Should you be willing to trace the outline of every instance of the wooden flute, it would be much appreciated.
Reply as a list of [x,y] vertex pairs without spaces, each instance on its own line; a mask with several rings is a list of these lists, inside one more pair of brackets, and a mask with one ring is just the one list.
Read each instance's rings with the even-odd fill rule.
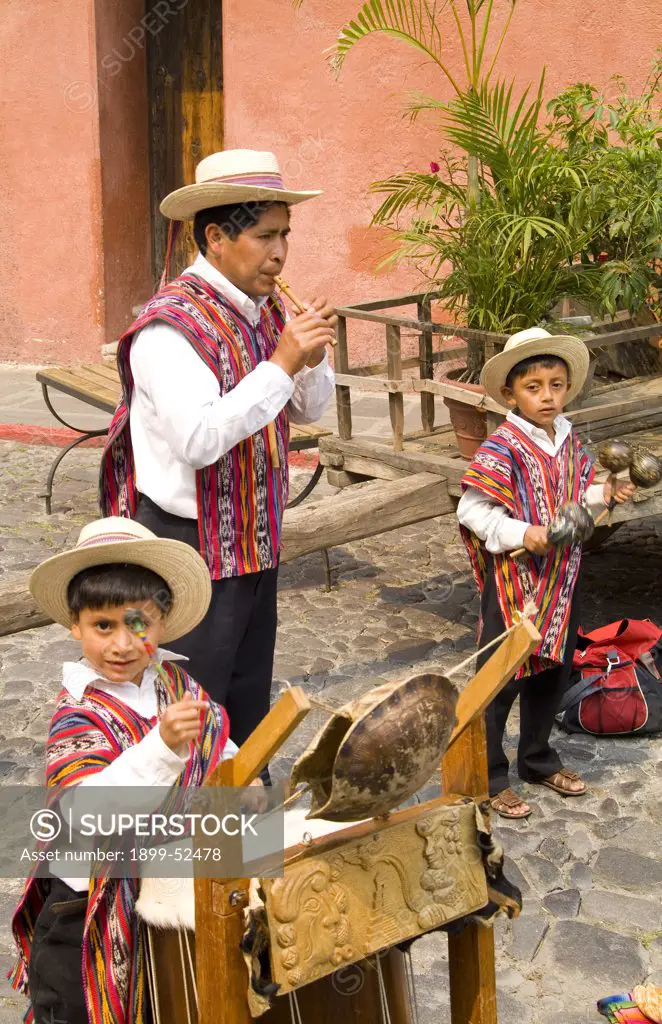
[[[278,449],[276,432],[274,422],[268,424],[267,429],[271,461],[273,468],[280,468],[280,459]],[[306,306],[297,297],[286,282],[282,278],[277,276],[274,280],[280,291],[287,296],[299,313],[306,312]],[[337,342],[335,338],[328,343],[332,346],[336,346]]]

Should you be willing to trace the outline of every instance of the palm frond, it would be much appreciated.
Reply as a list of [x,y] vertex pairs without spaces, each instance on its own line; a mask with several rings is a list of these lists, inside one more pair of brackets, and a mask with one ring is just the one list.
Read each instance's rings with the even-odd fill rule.
[[370,192],[387,196],[373,216],[373,224],[393,224],[405,210],[413,209],[417,214],[422,208],[433,218],[438,216],[443,206],[447,216],[456,208],[462,208],[466,201],[465,187],[452,181],[440,179],[436,174],[425,174],[408,172],[371,184]]
[[513,83],[499,82],[494,87],[484,82],[478,90],[471,90],[449,104],[445,132],[447,138],[489,168],[496,181],[515,171],[526,153],[527,164],[544,145],[546,138],[538,128],[538,120],[542,104],[543,73],[536,98],[527,105],[528,89],[524,92],[513,110]]
[[366,0],[354,19],[344,25],[335,44],[327,52],[327,57],[334,72],[339,73],[350,51],[357,43],[374,34],[383,33],[407,43],[432,60],[442,71],[459,95],[461,90],[452,73],[443,60],[443,38],[438,22],[440,13],[448,3],[437,0]]
[[433,111],[437,112],[441,115],[446,114],[448,106],[446,102],[416,91],[411,91],[405,101],[403,108],[403,116],[407,117],[413,122],[417,119],[419,115],[425,111]]

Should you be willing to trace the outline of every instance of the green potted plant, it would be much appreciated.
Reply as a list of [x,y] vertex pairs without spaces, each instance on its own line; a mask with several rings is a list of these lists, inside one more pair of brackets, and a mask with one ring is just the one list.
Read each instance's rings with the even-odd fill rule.
[[[627,310],[634,323],[650,324],[662,318],[660,291],[662,279],[662,52],[658,52],[649,76],[640,93],[632,93],[622,78],[613,78],[608,96],[601,95],[593,85],[582,83],[569,87],[548,103],[551,118],[548,127],[573,164],[582,167],[586,184],[565,195],[560,214],[566,221],[583,225],[588,241],[579,255],[582,266],[600,266],[599,297],[601,312],[612,317]],[[629,376],[660,372],[662,364],[658,347],[634,342],[604,351],[597,369]]]
[[[371,186],[383,198],[372,222],[393,229],[396,247],[386,262],[406,260],[415,264],[458,324],[504,334],[554,319],[552,311],[561,298],[576,297],[589,312],[615,313],[617,309],[654,308],[659,301],[662,206],[662,135],[659,109],[655,106],[662,77],[662,60],[658,61],[642,95],[634,99],[621,84],[616,101],[605,103],[591,86],[575,86],[549,103],[551,118],[544,126],[543,73],[536,94],[514,95],[514,86],[495,80],[494,70],[518,0],[504,0],[507,16],[498,30],[494,18],[499,0],[450,0],[443,4],[419,0],[368,0],[345,26],[327,56],[338,74],[352,48],[373,34],[384,34],[399,38],[426,56],[451,86],[455,97],[449,102],[413,94],[406,110],[412,119],[426,112],[436,117],[441,138],[440,152],[425,171],[400,173]],[[470,455],[485,434],[485,416],[472,405],[447,400],[465,454]],[[478,391],[485,346],[470,340],[465,364],[450,371],[454,385]],[[466,75],[460,80],[448,68],[444,54],[450,40],[460,44]]]
[[[387,261],[413,261],[440,297],[440,302],[457,323],[481,330],[509,333],[541,321],[562,294],[590,297],[590,275],[579,276],[572,272],[572,256],[585,241],[579,229],[559,220],[556,213],[570,178],[578,189],[584,183],[538,125],[543,104],[541,79],[537,95],[530,101],[527,92],[515,101],[513,87],[494,80],[494,69],[516,7],[516,0],[508,0],[508,15],[488,56],[488,49],[494,27],[495,0],[452,0],[442,8],[421,0],[369,0],[342,30],[329,58],[338,73],[351,49],[371,34],[386,33],[407,42],[432,60],[455,91],[450,104],[422,95],[413,95],[406,110],[413,119],[425,111],[437,116],[442,140],[441,153],[424,173],[403,173],[373,184],[372,191],[384,197],[372,221],[395,230],[396,247]],[[445,398],[464,454],[469,456],[486,434],[485,416],[479,408]],[[484,358],[483,344],[469,341],[466,364],[449,370],[454,384],[472,390],[482,390],[479,381]],[[441,31],[439,15],[443,10],[463,53],[466,79],[460,82],[450,73],[444,58],[449,36]]]
[[[580,224],[559,219],[557,210],[570,178],[577,189],[585,183],[538,124],[542,103],[542,80],[536,98],[528,104],[525,96],[513,110],[512,88],[488,84],[457,99],[444,110],[443,137],[467,155],[453,156],[446,150],[427,173],[399,175],[373,185],[372,190],[384,197],[373,221],[394,228],[397,245],[389,259],[414,262],[439,294],[442,305],[457,323],[480,330],[507,334],[544,321],[560,296],[570,295],[595,304],[596,275],[591,270],[579,275],[573,267],[573,256],[589,242]],[[485,435],[485,418],[480,409],[446,398],[463,454],[470,456]],[[484,354],[483,344],[469,344],[466,364],[449,372],[453,383],[477,391]],[[478,162],[478,201],[472,201],[467,169],[470,157]],[[403,215],[411,219],[409,225],[401,230],[398,223]]]

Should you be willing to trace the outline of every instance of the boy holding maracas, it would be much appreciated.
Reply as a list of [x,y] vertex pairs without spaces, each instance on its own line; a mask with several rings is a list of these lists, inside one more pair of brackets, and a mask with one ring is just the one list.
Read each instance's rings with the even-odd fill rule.
[[[535,623],[543,638],[540,646],[488,708],[486,715],[491,804],[496,813],[507,818],[527,818],[532,810],[509,785],[509,764],[502,745],[506,723],[515,698],[520,695],[520,733],[518,751],[518,774],[523,780],[549,787],[563,796],[581,796],[587,788],[577,773],[565,768],[548,740],[567,683],[575,647],[580,615],[578,581],[581,558],[581,543],[551,547],[547,528],[556,512],[568,501],[578,502],[597,512],[612,500],[623,503],[635,492],[632,482],[611,482],[594,486],[592,460],[581,445],[562,409],[581,391],[590,364],[587,348],[579,338],[552,336],[544,329],[534,328],[511,336],[501,353],[486,362],[481,380],[491,398],[510,409],[505,422],[481,445],[463,479],[464,493],[457,509],[461,530],[481,594],[481,645],[488,643],[513,624],[517,612],[530,600],[539,608]],[[523,545],[529,556],[515,560],[510,553]]]

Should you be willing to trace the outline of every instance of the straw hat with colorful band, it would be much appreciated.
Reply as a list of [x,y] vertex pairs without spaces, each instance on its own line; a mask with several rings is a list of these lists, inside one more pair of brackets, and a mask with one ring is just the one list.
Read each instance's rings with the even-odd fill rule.
[[566,404],[570,403],[580,392],[585,382],[589,367],[589,352],[584,343],[574,336],[552,335],[544,329],[536,327],[521,331],[509,338],[502,351],[486,362],[481,375],[481,381],[489,396],[501,405],[506,406],[501,392],[510,371],[517,363],[534,356],[554,356],[564,360],[568,367],[570,383]]
[[282,202],[293,205],[321,195],[321,191],[301,191],[288,188],[283,180],[276,157],[273,153],[248,150],[227,150],[212,154],[201,161],[196,168],[196,183],[182,187],[166,196],[160,206],[161,213],[172,220],[185,220],[193,218],[197,212],[217,206],[248,202]]
[[29,585],[31,593],[44,612],[55,621],[67,627],[71,626],[71,615],[67,600],[68,587],[73,577],[84,569],[107,564],[135,564],[153,571],[167,583],[173,595],[172,607],[165,621],[164,641],[172,641],[190,632],[205,617],[211,598],[211,582],[207,565],[195,549],[181,541],[158,538],[141,524],[123,517],[109,517],[92,522],[83,528],[75,548],[47,559],[32,572]]

